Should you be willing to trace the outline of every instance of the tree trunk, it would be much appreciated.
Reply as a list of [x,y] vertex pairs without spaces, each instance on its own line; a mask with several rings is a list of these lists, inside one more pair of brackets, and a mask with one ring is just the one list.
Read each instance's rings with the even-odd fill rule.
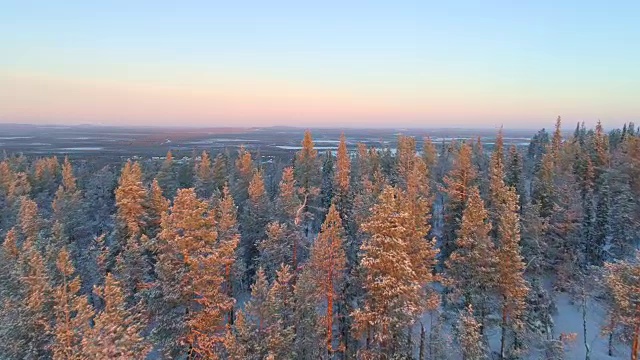
[[331,358],[333,353],[332,340],[333,316],[333,286],[331,276],[331,272],[329,272],[328,286],[327,297],[327,311],[326,315],[327,319],[327,337],[326,342],[329,358]]
[[638,360],[638,352],[640,344],[639,345],[640,339],[640,322],[639,320],[635,327],[633,337],[632,347],[631,352],[631,360]]
[[582,308],[583,328],[583,332],[585,351],[585,360],[590,360],[590,357],[591,349],[588,343],[587,336],[587,324],[586,320],[587,316],[587,299],[585,294],[583,294],[582,299]]
[[613,326],[613,322],[612,320],[611,327],[608,339],[608,354],[611,358],[613,355],[613,337],[614,331]]
[[503,360],[505,357],[505,347],[507,320],[507,314],[506,301],[504,305],[503,303],[502,315],[501,332],[501,342],[500,355],[500,359]]
[[[225,272],[227,284],[227,295],[231,298],[233,298],[233,292],[231,274],[231,265],[226,263],[225,268]],[[233,305],[232,305],[228,313],[228,324],[233,326],[234,322],[234,309]]]
[[424,325],[423,325],[421,321],[420,345],[419,350],[419,356],[418,360],[424,360],[425,335]]

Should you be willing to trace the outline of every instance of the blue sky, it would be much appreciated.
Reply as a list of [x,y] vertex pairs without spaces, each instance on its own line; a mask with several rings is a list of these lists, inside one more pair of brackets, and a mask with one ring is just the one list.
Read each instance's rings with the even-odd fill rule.
[[567,122],[604,120],[605,125],[614,126],[637,119],[640,112],[640,1],[597,2],[593,1],[535,2],[481,1],[436,2],[424,1],[327,1],[311,5],[293,1],[181,2],[143,1],[60,1],[0,1],[0,122],[134,124],[182,124],[216,126],[252,125],[485,126],[537,127],[552,124],[558,114]]

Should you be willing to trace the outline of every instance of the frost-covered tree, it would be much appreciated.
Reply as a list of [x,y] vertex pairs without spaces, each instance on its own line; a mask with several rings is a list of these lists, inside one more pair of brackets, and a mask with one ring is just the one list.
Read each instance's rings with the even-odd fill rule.
[[218,237],[215,216],[209,211],[207,202],[199,200],[194,189],[179,189],[169,214],[164,216],[162,222],[162,231],[159,236],[156,290],[159,294],[159,298],[152,306],[152,310],[155,314],[157,325],[154,330],[155,334],[161,341],[164,352],[173,356],[184,355],[215,356],[225,334],[223,323],[225,316],[233,305],[234,301],[223,290],[225,263],[223,253],[217,246]]
[[75,271],[68,253],[63,247],[58,256],[57,266],[61,279],[61,283],[54,290],[55,307],[54,305],[55,322],[54,333],[55,339],[52,345],[53,359],[84,359],[84,351],[82,345],[82,341],[90,326],[89,322],[93,314],[92,310],[85,295],[80,295],[80,279],[74,275]]
[[465,310],[461,311],[459,317],[457,325],[457,333],[458,341],[462,355],[462,360],[481,360],[488,359],[487,346],[484,341],[481,331],[481,324],[475,319],[473,307],[470,304]]
[[449,285],[452,300],[456,302],[462,301],[465,306],[472,305],[478,313],[482,331],[485,324],[485,319],[492,311],[493,298],[495,294],[497,282],[497,256],[496,249],[490,235],[491,225],[488,221],[488,215],[481,198],[477,187],[472,187],[469,194],[469,198],[462,217],[462,221],[456,242],[457,247],[445,264],[446,268],[445,274]]
[[476,180],[477,172],[472,162],[472,150],[470,146],[466,144],[462,144],[454,161],[453,167],[443,180],[445,185],[441,190],[445,195],[446,199],[444,213],[444,222],[443,233],[440,246],[442,259],[445,261],[456,248],[456,235],[461,224],[463,212],[466,206],[470,191]]
[[248,197],[242,213],[240,226],[241,230],[240,251],[242,255],[242,259],[247,269],[247,279],[252,279],[257,268],[256,263],[259,259],[259,254],[258,245],[265,237],[265,230],[270,218],[270,205],[268,197],[266,193],[262,172],[255,171],[248,187]]
[[413,240],[413,229],[409,226],[412,222],[411,215],[406,209],[401,192],[397,189],[387,186],[380,196],[378,203],[373,207],[371,217],[361,226],[370,236],[361,246],[362,257],[360,262],[363,274],[364,301],[362,306],[352,313],[355,322],[354,326],[357,333],[365,337],[366,343],[361,356],[368,356],[372,354],[393,354],[399,346],[398,337],[406,327],[411,325],[423,310],[421,305],[423,293],[422,284],[412,264],[408,241]]
[[211,159],[207,151],[203,151],[200,157],[200,161],[196,164],[195,173],[195,186],[196,192],[198,196],[204,199],[208,199],[212,196],[216,186],[213,174],[212,164]]
[[501,346],[500,355],[501,359],[505,358],[509,349],[507,349],[507,336],[513,335],[517,336],[523,327],[522,317],[526,307],[526,300],[528,288],[524,275],[525,265],[520,254],[520,222],[517,195],[513,188],[508,188],[503,196],[503,201],[497,212],[498,216],[497,231],[498,236],[497,251],[497,287],[501,310]]
[[174,158],[172,152],[169,150],[166,155],[156,176],[160,187],[163,189],[163,195],[168,198],[172,199],[174,197],[178,187],[177,174],[177,168],[174,162]]
[[145,207],[145,202],[147,195],[146,190],[142,181],[142,170],[139,163],[128,161],[123,168],[118,183],[118,187],[115,192],[117,212],[117,218],[121,227],[123,232],[123,236],[139,236],[143,231],[146,225],[145,220],[147,215]]
[[323,224],[320,232],[313,245],[310,260],[308,265],[312,272],[313,277],[309,280],[313,281],[320,296],[326,304],[326,313],[324,317],[326,324],[326,347],[330,357],[334,351],[333,339],[334,309],[334,304],[338,295],[338,290],[344,278],[344,273],[346,261],[344,250],[344,230],[342,226],[339,214],[334,205],[332,205]]
[[617,326],[622,326],[627,329],[629,336],[628,340],[631,346],[631,360],[638,360],[640,353],[640,251],[636,251],[636,255],[634,259],[627,261],[622,261],[615,263],[606,263],[604,269],[604,280],[607,290],[610,292],[612,305],[609,309],[613,312],[610,317],[617,320]]
[[141,334],[146,326],[143,315],[139,312],[140,308],[129,309],[126,305],[124,292],[119,283],[112,274],[107,274],[104,285],[95,288],[96,294],[103,299],[104,307],[93,319],[93,326],[85,330],[84,336],[82,340],[82,352],[85,357],[98,360],[136,358],[144,358],[151,349]]

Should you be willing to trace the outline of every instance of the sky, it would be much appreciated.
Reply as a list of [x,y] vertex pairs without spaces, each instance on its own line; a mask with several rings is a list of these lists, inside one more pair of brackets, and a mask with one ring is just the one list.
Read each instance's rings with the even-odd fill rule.
[[486,127],[535,128],[552,125],[559,114],[568,128],[580,120],[593,125],[599,118],[608,128],[640,119],[640,2],[633,0],[603,1],[401,1],[354,0],[296,1],[58,1],[0,1],[0,123],[190,126],[268,126],[272,125],[346,127]]

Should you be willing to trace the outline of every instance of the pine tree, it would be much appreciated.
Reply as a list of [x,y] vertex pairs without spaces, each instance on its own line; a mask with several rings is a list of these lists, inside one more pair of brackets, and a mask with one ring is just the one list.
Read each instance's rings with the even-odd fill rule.
[[[238,246],[240,241],[240,234],[237,221],[237,209],[232,196],[228,187],[225,185],[222,189],[222,197],[219,202],[217,208],[216,215],[218,238],[217,246],[221,253],[221,257],[225,265],[225,282],[224,287],[228,297],[232,298],[234,294],[234,282],[242,278],[242,267],[236,263]],[[233,322],[233,308],[228,315],[228,320]]]
[[407,175],[406,184],[406,189],[403,193],[403,201],[408,212],[410,222],[407,226],[413,230],[407,244],[408,251],[413,269],[423,290],[428,292],[427,296],[422,296],[423,303],[420,305],[426,310],[434,310],[439,304],[439,296],[428,287],[433,283],[440,280],[439,276],[434,276],[434,270],[438,253],[436,246],[436,239],[426,240],[431,230],[430,224],[432,203],[428,178],[428,170],[425,163],[419,157],[413,160],[413,167]]
[[456,248],[456,234],[460,226],[463,212],[469,196],[470,190],[474,183],[476,178],[476,171],[472,163],[471,148],[468,144],[462,144],[458,152],[452,168],[448,174],[444,178],[445,187],[440,189],[446,196],[446,202],[444,211],[445,217],[443,232],[441,243],[441,257],[445,261]]
[[458,339],[462,353],[462,360],[482,360],[488,358],[485,344],[482,337],[481,328],[481,324],[476,321],[473,309],[471,305],[469,305],[466,310],[461,312],[460,315],[457,326],[458,334]]
[[636,204],[633,193],[631,189],[631,180],[629,176],[619,171],[612,172],[611,180],[612,184],[611,189],[611,217],[610,221],[612,245],[612,255],[616,258],[620,258],[631,251],[635,245],[637,234],[637,219],[634,214]]
[[428,136],[424,138],[422,154],[422,159],[426,166],[429,174],[431,175],[431,178],[433,178],[433,174],[436,166],[438,162],[438,157],[437,150],[430,137]]
[[0,196],[4,198],[8,196],[10,192],[11,184],[13,181],[13,177],[14,175],[12,171],[8,161],[6,159],[0,162]]
[[407,326],[412,324],[423,310],[421,306],[421,282],[413,268],[408,243],[412,238],[412,230],[408,225],[412,223],[410,215],[404,205],[400,191],[387,185],[380,196],[379,202],[372,210],[372,215],[361,227],[371,236],[361,246],[362,257],[361,264],[364,275],[362,286],[365,292],[363,306],[352,314],[355,322],[354,326],[358,334],[366,335],[368,345],[363,354],[391,354],[397,346],[397,337]]
[[238,156],[235,162],[235,171],[232,186],[232,194],[237,203],[243,206],[248,197],[248,188],[253,176],[254,170],[253,161],[250,153],[242,146],[241,146],[238,152]]
[[294,294],[295,304],[294,313],[295,335],[295,342],[296,354],[299,359],[309,359],[309,360],[322,358],[327,352],[326,342],[327,336],[326,331],[327,323],[320,318],[318,311],[318,303],[322,294],[315,280],[317,276],[312,266],[305,265],[302,270],[294,286]]
[[228,182],[228,160],[224,153],[218,153],[214,159],[212,168],[213,176],[214,187],[215,191],[221,192]]
[[169,150],[166,155],[165,160],[164,160],[156,177],[158,181],[158,185],[163,189],[163,195],[171,200],[174,197],[178,187],[176,167],[174,165],[174,158],[172,152]]
[[275,222],[270,222],[266,227],[266,238],[259,243],[258,247],[260,254],[260,266],[265,269],[268,279],[274,279],[277,271],[281,264],[293,264],[294,260],[294,239],[290,230],[286,224]]
[[213,194],[216,185],[214,180],[211,160],[209,154],[204,150],[201,155],[199,163],[197,163],[195,170],[195,186],[196,192],[201,198],[205,199],[209,199]]
[[[503,141],[503,136],[502,129],[500,129],[495,144],[494,149],[491,155],[489,177],[489,189],[488,206],[490,220],[492,224],[497,224],[500,215],[499,212],[505,201],[504,196],[507,189],[504,182],[505,172]],[[497,230],[495,227],[492,235],[495,237]]]
[[324,153],[321,159],[321,181],[317,203],[318,205],[316,209],[319,215],[313,219],[313,229],[319,228],[324,220],[324,218],[328,209],[333,202],[336,195],[336,191],[334,188],[335,175],[334,162],[335,162],[334,157],[331,151],[327,150]]
[[159,307],[156,316],[157,325],[155,332],[163,341],[164,352],[173,356],[184,354],[191,356],[214,356],[225,334],[222,324],[225,316],[233,305],[233,299],[228,297],[222,289],[225,267],[224,255],[216,245],[218,240],[215,217],[208,209],[208,204],[198,199],[194,189],[180,189],[169,214],[163,217],[162,230],[159,236],[157,272],[158,278],[156,289],[161,295]]
[[25,241],[37,246],[37,244],[41,225],[41,221],[38,214],[38,208],[37,203],[23,196],[20,202],[19,221],[20,229]]
[[2,250],[3,270],[0,287],[3,302],[0,306],[0,339],[3,343],[0,347],[4,356],[10,359],[33,359],[51,356],[50,350],[52,338],[51,317],[53,303],[52,291],[44,261],[40,253],[29,239],[24,243],[22,248],[18,247],[16,231],[12,229],[8,233]]
[[247,267],[247,273],[248,279],[252,278],[256,270],[256,262],[259,257],[258,245],[261,240],[265,238],[265,229],[269,219],[269,211],[270,205],[265,191],[264,180],[260,171],[255,171],[248,188],[248,199],[243,211],[241,224],[242,236],[240,242],[240,250],[242,254],[244,263]]
[[150,349],[141,334],[146,325],[143,316],[135,311],[141,310],[126,308],[125,295],[121,286],[110,272],[106,277],[104,286],[96,287],[94,291],[104,302],[104,309],[95,316],[93,320],[94,325],[85,332],[82,342],[83,356],[88,358],[101,360],[118,359],[145,358]]
[[337,196],[346,196],[348,193],[350,188],[351,170],[351,166],[350,159],[347,147],[346,140],[344,133],[341,133],[340,140],[337,152],[336,161],[335,179],[334,181],[337,194],[340,194]]
[[595,265],[602,265],[606,257],[605,251],[605,247],[607,244],[607,240],[611,232],[611,228],[610,224],[611,214],[609,175],[608,173],[604,173],[599,177],[597,188],[597,197],[595,206],[593,238],[596,253],[592,261]]
[[416,158],[416,143],[415,138],[401,135],[398,137],[397,154],[397,163],[398,183],[400,187],[405,188],[409,175],[413,170]]
[[523,163],[522,156],[514,144],[509,147],[509,154],[506,162],[505,175],[505,183],[506,185],[515,189],[519,199],[519,206],[521,211],[523,211],[526,201],[525,182],[523,172]]
[[558,116],[555,124],[555,128],[551,144],[551,153],[554,160],[555,161],[557,161],[560,153],[562,144],[561,123],[561,118],[562,117]]
[[266,306],[269,320],[266,335],[267,358],[280,359],[296,359],[296,352],[294,346],[295,334],[294,319],[293,274],[288,265],[282,265],[280,269],[276,272],[276,278],[268,292]]
[[61,284],[56,287],[54,295],[55,303],[54,311],[56,320],[54,330],[55,340],[52,345],[53,359],[83,359],[82,341],[89,328],[89,322],[93,313],[86,296],[80,294],[81,283],[79,278],[74,276],[75,270],[73,266],[68,252],[63,248],[59,253],[57,263],[57,267],[61,277]]
[[343,246],[344,230],[342,226],[339,214],[334,204],[329,209],[328,214],[317,238],[313,245],[309,265],[313,272],[314,278],[313,280],[318,290],[322,292],[322,296],[327,304],[325,319],[326,323],[326,345],[329,356],[331,357],[334,351],[333,340],[334,305],[335,299],[338,295],[338,291],[340,284],[343,280],[346,260]]
[[139,163],[128,161],[122,170],[120,178],[118,183],[118,187],[115,192],[117,211],[117,218],[124,230],[124,236],[139,236],[145,227],[145,219],[147,215],[144,205],[147,197],[147,193],[142,181],[142,171]]
[[446,262],[446,274],[451,290],[453,300],[462,299],[465,306],[473,305],[479,313],[481,325],[484,326],[485,317],[490,314],[491,298],[495,292],[497,269],[496,249],[492,240],[489,235],[492,225],[487,221],[488,215],[481,198],[477,187],[472,187],[469,194],[469,199],[464,211],[456,243],[457,248]]
[[522,317],[525,310],[528,288],[524,276],[525,266],[520,251],[520,222],[517,196],[514,189],[510,187],[504,195],[504,203],[500,205],[498,212],[498,231],[497,268],[498,272],[497,285],[498,293],[501,299],[502,322],[501,345],[500,358],[504,359],[507,351],[506,346],[507,330],[517,333],[522,327]]
[[58,222],[62,225],[69,236],[72,243],[80,237],[83,225],[82,221],[83,217],[80,213],[82,206],[82,194],[77,188],[76,183],[76,179],[73,173],[73,168],[67,157],[65,159],[62,168],[62,183],[56,192],[52,203],[53,215],[53,220]]
[[296,181],[305,199],[301,221],[305,236],[308,236],[311,229],[313,214],[310,207],[315,203],[315,198],[319,191],[320,183],[320,168],[318,164],[318,154],[314,147],[313,139],[309,130],[307,130],[301,143],[302,149],[296,153],[294,165],[294,173]]
[[554,184],[554,167],[553,156],[548,153],[542,156],[539,170],[532,181],[532,187],[531,202],[539,207],[540,215],[543,218],[547,219],[552,215],[555,208],[555,192],[556,190]]
[[147,191],[146,208],[147,219],[143,222],[147,225],[145,231],[151,238],[155,237],[160,230],[162,217],[168,211],[170,203],[163,195],[163,191],[159,184],[158,180],[154,179],[148,192]]

